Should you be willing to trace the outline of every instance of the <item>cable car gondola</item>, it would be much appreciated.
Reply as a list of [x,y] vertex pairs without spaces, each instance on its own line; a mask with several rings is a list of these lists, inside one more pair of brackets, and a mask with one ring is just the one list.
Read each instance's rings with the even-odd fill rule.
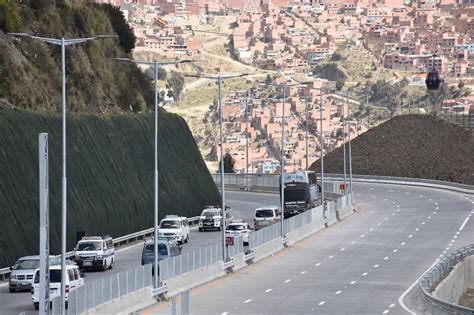
[[443,88],[444,80],[442,76],[437,70],[434,69],[428,73],[425,82],[428,90],[440,90]]

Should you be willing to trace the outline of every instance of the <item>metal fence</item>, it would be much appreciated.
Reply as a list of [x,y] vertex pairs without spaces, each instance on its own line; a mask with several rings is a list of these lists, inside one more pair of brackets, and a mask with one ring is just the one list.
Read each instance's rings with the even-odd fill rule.
[[[152,285],[152,264],[138,267],[103,278],[85,285],[69,292],[67,302],[68,306],[66,314],[80,314],[86,311],[94,308],[102,304],[121,297],[125,295],[147,287]],[[52,300],[52,315],[61,314],[61,298],[57,297]]]
[[264,228],[257,231],[255,231],[249,234],[249,249],[251,250],[272,240],[280,236],[281,236],[281,224],[277,223]]
[[180,255],[168,258],[159,262],[159,270],[160,282],[177,276],[201,267],[207,266],[222,260],[222,243],[217,243],[212,245],[184,252]]

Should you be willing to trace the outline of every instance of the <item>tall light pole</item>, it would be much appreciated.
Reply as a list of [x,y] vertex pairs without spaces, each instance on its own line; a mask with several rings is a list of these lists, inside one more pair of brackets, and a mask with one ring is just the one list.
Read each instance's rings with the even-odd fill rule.
[[280,198],[281,214],[280,227],[281,237],[284,238],[284,220],[285,222],[284,215],[284,176],[285,172],[284,170],[285,164],[284,160],[285,158],[284,151],[285,135],[284,137],[285,115],[286,93],[286,89],[291,86],[297,86],[295,85],[289,85],[286,83],[281,84],[269,84],[277,87],[281,87],[283,90],[282,116],[282,121],[281,132],[282,136],[280,152],[281,156],[280,166],[281,170],[280,183]]
[[345,117],[345,113],[344,106],[345,108],[344,96],[342,92],[341,93],[342,112],[342,116],[343,122],[342,120],[343,126],[343,162],[344,182],[344,194],[346,194],[347,190],[347,181],[346,176],[347,178],[346,171],[346,142],[346,128]]
[[219,113],[220,135],[220,147],[221,161],[220,165],[221,171],[220,170],[221,180],[221,193],[222,221],[222,238],[223,260],[225,263],[228,259],[226,247],[226,240],[225,236],[226,224],[226,211],[225,196],[224,173],[223,131],[222,102],[221,84],[223,80],[231,79],[235,78],[249,75],[245,73],[236,75],[226,75],[224,76],[220,74],[220,69],[216,69],[218,74],[213,76],[203,75],[199,75],[186,74],[185,77],[203,78],[211,80],[214,80],[218,82],[218,97]]
[[281,132],[282,136],[281,145],[281,193],[280,191],[281,197],[281,232],[281,236],[283,239],[284,235],[284,178],[285,170],[284,172],[285,162],[284,148],[285,138],[284,132],[285,120],[285,108],[286,92],[287,84],[282,85],[283,89],[283,93],[282,114],[282,125]]
[[158,195],[159,188],[158,169],[158,105],[159,101],[158,84],[158,72],[159,68],[165,65],[173,65],[183,63],[191,62],[191,60],[167,61],[158,61],[134,60],[127,58],[115,58],[116,60],[129,62],[139,64],[149,65],[154,67],[154,114],[155,112],[154,121],[154,191],[154,264],[154,288],[159,288],[159,283],[158,270],[159,266],[158,237],[159,212],[158,203],[159,200]]
[[309,161],[308,154],[308,100],[309,99],[305,98],[305,157],[306,155],[305,163],[306,165],[305,170],[308,171],[308,159]]
[[352,178],[352,164],[351,145],[351,139],[350,120],[351,122],[350,113],[350,99],[349,94],[350,96],[350,90],[347,91],[347,96],[348,110],[347,108],[348,114],[347,124],[348,126],[348,136],[349,164],[349,176],[351,203],[353,206],[353,196],[352,191],[353,193]]
[[323,208],[323,216],[326,217],[325,199],[324,196],[325,191],[324,186],[324,152],[323,154],[324,148],[323,127],[323,89],[319,87],[320,95],[320,160],[321,166],[320,164],[321,170],[321,204]]
[[[249,158],[248,149],[249,149],[248,144],[248,106],[248,99],[246,99],[245,104],[245,124],[246,122],[245,131],[246,149],[246,162],[245,173],[248,174],[248,162]],[[247,187],[248,186],[248,182],[246,182]],[[246,175],[246,179],[247,181],[247,177]]]
[[62,142],[62,220],[62,225],[61,232],[62,237],[61,254],[61,312],[65,314],[65,298],[66,260],[66,239],[67,207],[67,188],[66,165],[66,114],[67,110],[66,97],[66,65],[65,67],[66,59],[65,50],[66,46],[77,44],[93,40],[107,38],[116,38],[116,35],[101,35],[93,37],[69,39],[61,38],[60,39],[34,36],[24,33],[6,33],[9,35],[20,37],[24,37],[59,46],[61,46],[61,59],[62,81]]

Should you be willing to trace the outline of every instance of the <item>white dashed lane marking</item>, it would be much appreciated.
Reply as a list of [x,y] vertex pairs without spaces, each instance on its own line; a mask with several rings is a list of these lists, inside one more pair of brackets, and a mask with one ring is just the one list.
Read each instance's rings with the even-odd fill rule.
[[248,299],[242,303],[246,304],[252,301],[252,299]]

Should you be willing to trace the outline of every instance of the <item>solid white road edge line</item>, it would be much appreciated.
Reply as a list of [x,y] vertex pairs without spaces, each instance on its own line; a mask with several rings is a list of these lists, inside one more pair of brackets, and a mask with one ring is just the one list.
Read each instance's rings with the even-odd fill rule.
[[398,302],[404,310],[408,312],[413,315],[416,315],[416,312],[414,312],[405,305],[403,300],[406,296],[413,288],[419,281],[423,276],[426,273],[435,265],[438,263],[439,259],[435,259],[437,260],[428,268],[426,270],[420,277],[415,280],[405,292],[399,297]]

